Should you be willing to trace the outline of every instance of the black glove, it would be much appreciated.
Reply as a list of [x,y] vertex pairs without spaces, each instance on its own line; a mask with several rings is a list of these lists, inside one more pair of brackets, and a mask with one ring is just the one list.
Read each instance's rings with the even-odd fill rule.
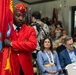
[[8,39],[5,39],[4,41],[4,45],[8,47],[11,47],[12,46],[12,42]]

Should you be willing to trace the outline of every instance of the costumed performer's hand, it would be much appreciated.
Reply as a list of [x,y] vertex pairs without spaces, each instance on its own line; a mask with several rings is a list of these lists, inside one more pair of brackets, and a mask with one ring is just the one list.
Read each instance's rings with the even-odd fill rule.
[[5,39],[4,41],[4,45],[8,47],[11,47],[12,46],[12,42],[8,39]]

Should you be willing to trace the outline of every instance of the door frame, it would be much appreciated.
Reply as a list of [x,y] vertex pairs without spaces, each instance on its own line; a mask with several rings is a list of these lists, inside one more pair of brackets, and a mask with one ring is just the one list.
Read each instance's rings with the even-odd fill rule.
[[74,14],[76,10],[76,6],[72,6],[71,9],[71,35],[73,38],[74,30],[74,20],[75,22]]

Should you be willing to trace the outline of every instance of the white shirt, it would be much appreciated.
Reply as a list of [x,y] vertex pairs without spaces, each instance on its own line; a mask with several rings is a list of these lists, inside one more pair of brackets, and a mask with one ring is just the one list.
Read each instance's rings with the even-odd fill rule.
[[[14,30],[18,31],[16,29],[17,27],[14,23],[13,26]],[[22,28],[20,27],[19,27],[20,29]]]

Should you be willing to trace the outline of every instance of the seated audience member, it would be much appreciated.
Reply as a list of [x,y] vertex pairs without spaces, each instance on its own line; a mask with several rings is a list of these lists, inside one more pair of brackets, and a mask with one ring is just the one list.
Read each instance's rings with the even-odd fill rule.
[[41,51],[38,52],[37,57],[37,62],[41,71],[42,71],[42,75],[58,75],[59,71],[62,72],[61,67],[59,61],[58,56],[56,52],[57,51],[53,51],[53,47],[52,42],[50,38],[46,37],[45,39],[44,37],[41,48]]
[[56,39],[53,43],[53,47],[55,51],[56,49],[60,44],[61,38],[61,37],[57,39],[56,37]]
[[64,29],[62,32],[62,36],[67,36],[67,33]]
[[60,52],[59,57],[61,66],[63,69],[69,64],[76,62],[76,49],[74,48],[73,47],[73,41],[72,37],[66,37],[64,40],[64,44],[66,48],[65,50],[64,48],[64,50]]
[[55,30],[57,40],[58,39],[61,37],[61,32],[60,28],[57,27]]
[[56,41],[55,32],[51,32],[49,35],[51,40],[52,40],[52,42]]
[[52,23],[49,27],[49,31],[50,33],[55,32],[55,27],[56,29],[55,24]]

